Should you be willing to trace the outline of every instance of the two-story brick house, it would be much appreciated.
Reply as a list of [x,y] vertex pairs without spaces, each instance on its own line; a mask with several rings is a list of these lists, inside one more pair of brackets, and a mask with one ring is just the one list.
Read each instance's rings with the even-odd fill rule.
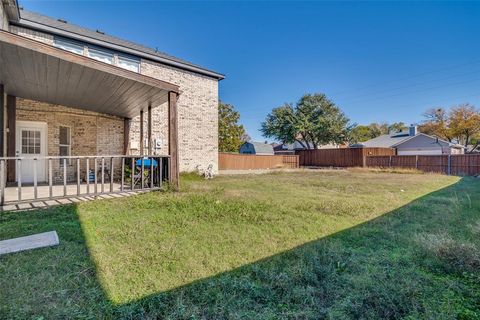
[[99,156],[114,155],[170,155],[170,170],[176,180],[179,171],[190,171],[211,165],[216,172],[218,159],[218,82],[225,77],[218,73],[146,47],[108,35],[101,31],[88,30],[61,19],[54,19],[21,9],[16,0],[3,0],[0,6],[0,106],[0,122],[5,123],[0,130],[1,157],[38,157],[35,167],[35,179],[32,166],[23,164],[20,169],[12,160],[5,159],[7,168],[4,173],[10,182],[18,180],[19,171],[24,184],[33,181],[37,183],[66,180],[62,175],[68,175],[68,180],[86,182],[78,176],[86,176],[85,165],[79,163],[77,168],[75,158],[67,158],[65,169],[61,160],[58,164],[47,164],[49,157]]

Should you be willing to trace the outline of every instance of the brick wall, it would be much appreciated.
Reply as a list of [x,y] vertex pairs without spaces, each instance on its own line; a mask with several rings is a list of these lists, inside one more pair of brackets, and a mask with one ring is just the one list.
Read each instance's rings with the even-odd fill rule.
[[[175,84],[180,87],[181,93],[177,101],[178,111],[179,141],[179,158],[181,171],[194,171],[198,168],[204,169],[212,163],[215,173],[218,169],[218,81],[204,76],[142,59],[141,66],[141,73],[149,76]],[[162,153],[168,153],[168,131],[167,104],[152,110],[152,115],[155,121],[154,137],[158,136],[162,138]],[[139,130],[139,116],[132,120],[131,136],[138,140]]]
[[13,33],[19,35],[38,41],[48,44],[53,46],[54,41],[54,37],[51,35],[33,30],[30,29],[17,26],[10,25],[9,30]]
[[[59,156],[59,131],[60,126],[66,126],[70,128],[71,132],[71,156],[100,155],[119,155],[123,154],[123,119],[118,117],[99,113],[29,100],[19,98],[17,101],[17,120],[24,121],[34,121],[47,123],[47,154],[50,156]],[[61,169],[58,162],[52,163],[54,180],[59,183],[63,178]],[[71,163],[67,168],[69,180],[76,179],[76,171],[75,162],[73,159]],[[81,175],[85,178],[85,165],[83,160],[81,166]],[[120,168],[119,164],[115,164],[116,168]],[[93,168],[93,161],[90,166]]]
[[[178,108],[179,144],[179,159],[181,171],[193,171],[198,168],[204,169],[212,163],[214,172],[218,171],[218,81],[214,79],[190,72],[142,59],[140,69],[142,74],[178,85],[181,92],[177,102]],[[168,124],[167,112],[168,108],[166,104],[159,106],[152,106],[153,125],[152,130],[153,138],[162,140],[162,149],[156,150],[156,154],[164,155],[168,154]],[[52,45],[53,45],[53,36],[51,35],[20,27],[10,26],[10,32]],[[132,120],[130,131],[130,146],[139,146],[140,127],[139,120],[139,115]],[[147,110],[145,109],[144,137],[146,137]],[[132,154],[139,154],[139,149],[131,149]],[[106,126],[103,130],[109,130]]]

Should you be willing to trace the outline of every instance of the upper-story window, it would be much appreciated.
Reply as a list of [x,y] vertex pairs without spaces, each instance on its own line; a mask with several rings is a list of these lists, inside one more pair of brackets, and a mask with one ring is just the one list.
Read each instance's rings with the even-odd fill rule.
[[54,46],[64,50],[66,50],[74,53],[83,55],[84,49],[84,44],[80,43],[62,38],[55,37],[54,42]]
[[58,48],[82,55],[87,51],[87,56],[91,58],[105,63],[117,65],[119,67],[135,72],[140,73],[140,58],[136,57],[135,56],[117,52],[97,46],[90,45],[79,41],[71,40],[70,39],[57,36],[55,36],[54,41],[54,46]]
[[131,71],[138,72],[140,71],[140,64],[139,60],[132,57],[124,56],[126,55],[120,55],[119,53],[118,58],[118,66]]
[[98,48],[94,47],[88,47],[88,56],[96,60],[110,64],[113,64],[113,59],[114,55],[112,52]]

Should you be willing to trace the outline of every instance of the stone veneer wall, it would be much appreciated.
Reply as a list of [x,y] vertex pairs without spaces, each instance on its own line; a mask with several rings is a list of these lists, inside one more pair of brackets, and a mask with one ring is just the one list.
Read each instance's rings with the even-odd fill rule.
[[[193,171],[197,169],[205,169],[211,164],[215,173],[218,171],[218,80],[190,72],[143,59],[141,59],[140,72],[145,75],[175,84],[180,87],[181,93],[177,102],[178,109],[179,143],[179,159],[181,171]],[[153,122],[152,133],[154,139],[161,139],[163,146],[154,153],[164,155],[168,154],[168,119],[167,114],[168,106],[165,104],[160,106],[153,106],[152,113]],[[10,25],[10,32],[52,45],[54,36],[25,28]],[[138,154],[140,130],[139,115],[132,120],[130,130],[130,147],[137,145],[136,149],[130,148],[132,154]],[[144,121],[144,137],[147,137],[147,106],[145,106]]]
[[[65,126],[70,127],[71,133],[71,156],[100,155],[119,155],[123,154],[124,122],[122,118],[99,113],[29,100],[19,98],[17,101],[17,120],[22,121],[34,121],[47,123],[48,132],[47,135],[47,152],[48,156],[59,156],[59,126]],[[57,182],[63,181],[63,173],[58,163],[52,163],[54,180]],[[72,160],[67,169],[69,180],[76,179],[76,173],[75,160]],[[81,175],[85,178],[85,165],[82,159],[81,168]],[[93,159],[89,167],[93,168]],[[120,168],[119,166],[120,162],[118,161],[116,168]],[[106,159],[107,167],[109,167],[108,159]]]

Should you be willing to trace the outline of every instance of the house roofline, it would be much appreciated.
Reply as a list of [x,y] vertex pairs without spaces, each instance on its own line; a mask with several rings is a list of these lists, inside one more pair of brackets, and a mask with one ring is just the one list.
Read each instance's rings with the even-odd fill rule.
[[462,147],[462,148],[464,147],[458,144],[454,144],[445,140],[439,138],[434,136],[429,135],[422,133],[418,133],[414,136],[412,136],[391,146],[391,148],[394,148],[412,139],[417,137],[417,136],[421,135],[434,139],[439,139],[437,140],[446,143],[451,147]]
[[[185,62],[180,61],[166,57],[162,57],[145,52],[109,42],[100,40],[74,32],[64,30],[54,27],[22,18],[21,15],[17,0],[6,0],[5,4],[11,8],[8,12],[11,25],[33,29],[37,31],[45,32],[93,44],[133,55],[170,66],[196,73],[219,80],[223,80],[225,75],[214,71]],[[15,7],[15,15],[12,7]]]

